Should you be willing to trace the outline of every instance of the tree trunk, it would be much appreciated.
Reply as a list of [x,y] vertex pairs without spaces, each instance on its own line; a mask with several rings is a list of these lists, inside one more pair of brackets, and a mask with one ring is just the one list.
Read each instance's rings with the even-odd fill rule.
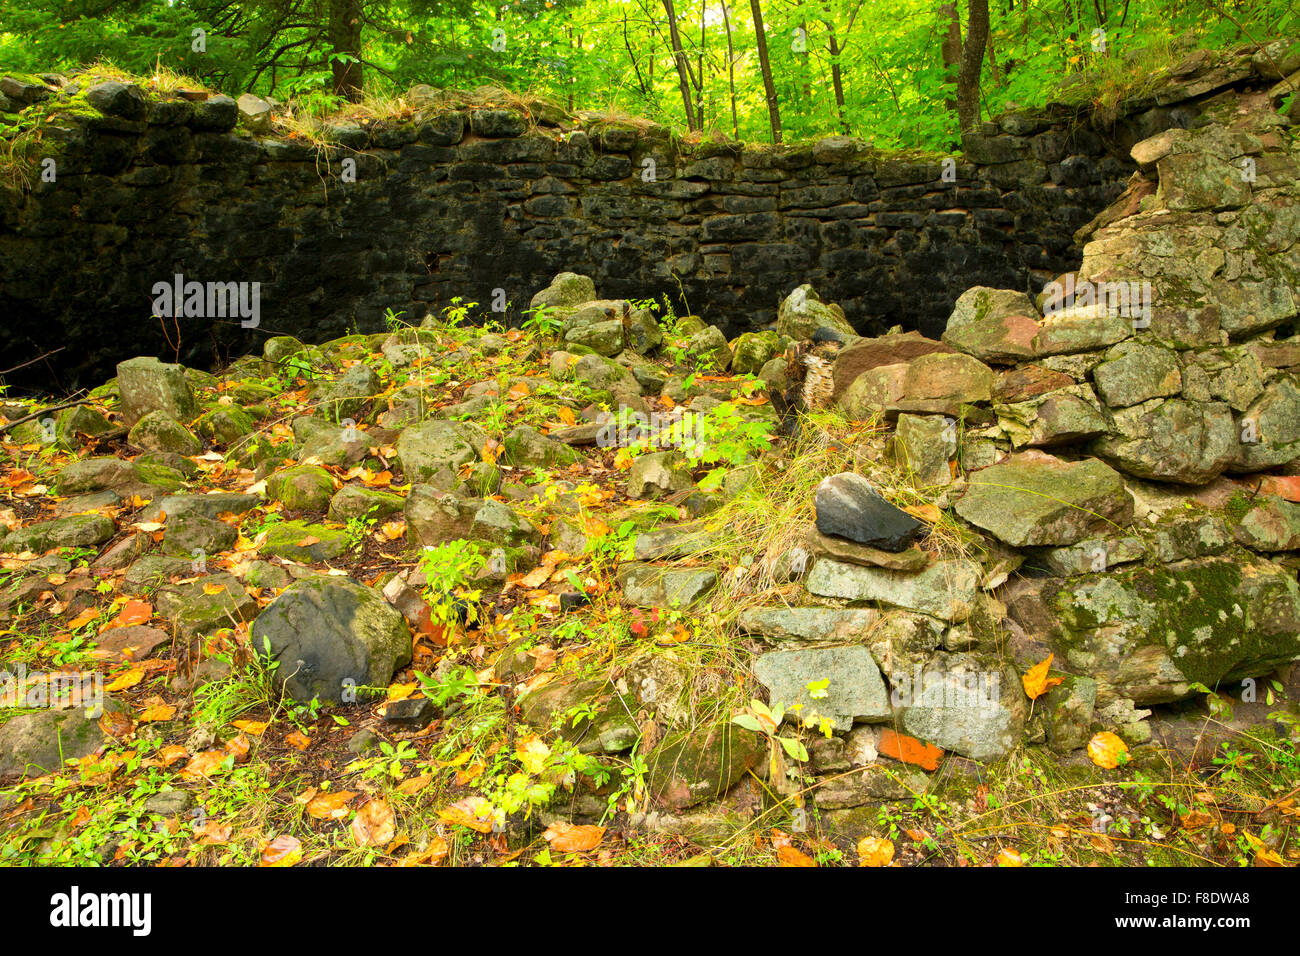
[[988,39],[989,25],[988,0],[970,0],[965,41],[962,48],[961,64],[958,76],[957,105],[961,132],[972,130],[978,125],[980,113],[980,77]]
[[953,95],[947,98],[946,102],[949,110],[956,112],[957,108],[956,88],[961,59],[962,45],[962,35],[959,14],[955,4],[944,4],[938,8],[938,15],[947,22],[947,31],[941,46],[942,58],[945,70],[945,83],[951,86]]
[[[361,0],[329,0],[329,17],[327,37],[332,54],[344,54],[358,59],[361,51],[362,15]],[[353,102],[360,100],[363,88],[362,64],[358,60],[351,62],[331,61],[334,94]]]
[[687,125],[690,131],[697,130],[696,115],[692,100],[689,66],[679,33],[673,0],[662,0],[668,20],[670,39],[679,80]]
[[734,65],[735,59],[732,32],[726,0],[722,0],[722,9],[727,39],[728,55],[728,78],[733,128],[733,137],[739,141],[738,115]]
[[831,69],[832,83],[840,124],[845,135],[849,135],[851,131],[845,115],[845,102],[840,61],[839,57],[842,50],[840,46],[834,28],[834,24],[828,19],[822,20],[828,32],[828,48],[831,55]]
[[760,5],[760,0],[749,0],[756,33],[756,43],[765,90],[769,116],[774,144],[782,144],[781,122],[778,102],[772,74]]

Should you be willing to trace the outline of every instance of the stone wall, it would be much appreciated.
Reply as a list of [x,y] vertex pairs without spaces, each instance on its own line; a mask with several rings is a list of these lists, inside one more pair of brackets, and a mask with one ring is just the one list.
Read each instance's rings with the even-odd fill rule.
[[[966,140],[964,159],[944,173],[944,157],[880,153],[843,136],[783,149],[724,143],[686,144],[654,125],[569,116],[539,103],[516,109],[474,107],[448,96],[415,100],[429,104],[401,122],[337,123],[327,130],[336,147],[321,149],[268,128],[266,115],[219,95],[197,102],[122,85],[52,77],[44,84],[6,78],[3,108],[47,114],[37,159],[54,158],[55,182],[36,178],[31,192],[0,191],[0,347],[15,363],[60,345],[61,385],[103,377],[124,356],[146,353],[202,364],[255,348],[266,334],[289,333],[317,343],[348,330],[378,331],[387,307],[417,318],[459,296],[489,307],[508,301],[507,319],[515,320],[531,292],[565,269],[592,276],[606,296],[641,298],[667,294],[731,335],[772,322],[780,298],[804,281],[841,304],[857,331],[870,334],[894,325],[938,335],[959,293],[973,285],[1033,289],[1079,262],[1073,233],[1117,196],[1134,167],[1126,152],[1133,142],[1195,118],[1197,97],[1254,78],[1248,57],[1239,69],[1192,77],[1171,95],[1132,102],[1103,116],[1057,106],[1033,115],[1009,113]],[[179,273],[194,282],[260,282],[260,327],[249,333],[227,318],[155,319],[152,288]],[[29,370],[34,379],[48,383],[50,365]]]
[[[330,130],[339,147],[319,151],[301,140],[250,132],[234,102],[222,96],[195,103],[106,84],[89,97],[73,78],[61,89],[10,82],[9,108],[40,99],[33,109],[50,112],[39,155],[54,158],[56,180],[0,196],[0,344],[15,362],[63,345],[54,365],[68,376],[61,384],[104,377],[121,357],[148,352],[199,364],[256,347],[265,333],[288,333],[319,342],[351,329],[376,332],[388,307],[418,318],[460,296],[487,306],[506,298],[514,320],[532,292],[564,269],[588,274],[611,296],[645,298],[665,293],[733,334],[774,320],[778,299],[804,280],[842,304],[860,332],[880,331],[895,323],[937,334],[958,294],[973,283],[1027,288],[1078,262],[1071,234],[1117,195],[1134,166],[1087,124],[1063,113],[1008,117],[968,144],[967,158],[944,178],[943,157],[887,155],[841,136],[786,149],[720,144],[687,145],[658,127],[486,108],[430,109],[401,124],[339,124]],[[260,282],[260,334],[241,331],[236,322],[191,318],[161,324],[153,315],[153,285],[177,274],[202,282]],[[355,161],[355,182],[346,181],[344,160]]]

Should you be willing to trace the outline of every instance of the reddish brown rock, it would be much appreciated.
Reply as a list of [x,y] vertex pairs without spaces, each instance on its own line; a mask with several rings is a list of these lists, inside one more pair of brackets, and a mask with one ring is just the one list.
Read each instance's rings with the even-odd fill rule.
[[1035,365],[1028,365],[1023,367],[1010,370],[1001,375],[994,386],[993,397],[995,402],[1010,404],[1027,400],[1052,391],[1074,385],[1074,379],[1062,372]]
[[833,369],[834,389],[831,403],[837,402],[850,385],[864,372],[882,366],[906,363],[917,357],[935,352],[951,353],[955,350],[941,342],[927,338],[916,332],[909,332],[860,340],[845,348],[838,354]]

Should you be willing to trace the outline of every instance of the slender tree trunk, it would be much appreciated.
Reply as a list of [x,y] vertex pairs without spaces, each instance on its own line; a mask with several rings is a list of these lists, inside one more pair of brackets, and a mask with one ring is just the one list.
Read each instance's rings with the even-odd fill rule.
[[962,35],[959,14],[955,4],[946,3],[939,7],[938,14],[947,24],[946,34],[942,43],[941,50],[946,78],[945,83],[951,86],[952,94],[946,101],[949,110],[957,112],[957,78],[960,67],[962,47]]
[[845,102],[840,61],[839,57],[842,50],[839,44],[832,21],[826,18],[823,22],[828,32],[828,47],[831,57],[831,71],[832,83],[840,124],[845,135],[850,134],[851,130],[845,114]]
[[733,129],[733,137],[739,141],[738,115],[734,65],[735,59],[732,32],[726,0],[722,0],[722,9],[727,40],[728,60],[728,78]]
[[782,144],[782,134],[779,107],[771,69],[760,4],[760,0],[749,0],[756,33],[756,43],[765,90],[772,135],[774,144]]
[[695,131],[697,128],[695,111],[692,100],[689,66],[681,41],[673,0],[662,0],[668,21],[671,44],[679,80],[687,125],[690,131]]
[[700,34],[700,45],[697,58],[697,92],[698,128],[703,130],[705,125],[705,84],[704,64],[707,34],[706,33],[707,0],[702,0],[701,7]]
[[979,122],[980,88],[980,77],[987,44],[989,27],[988,0],[970,0],[965,41],[962,50],[961,64],[958,76],[957,104],[961,132],[973,130]]
[[[362,11],[361,0],[329,0],[329,15],[327,38],[332,53],[359,57],[361,50],[362,22]],[[363,76],[362,65],[358,60],[354,62],[342,62],[332,59],[331,66],[334,93],[350,101],[356,102],[361,98],[363,87]]]

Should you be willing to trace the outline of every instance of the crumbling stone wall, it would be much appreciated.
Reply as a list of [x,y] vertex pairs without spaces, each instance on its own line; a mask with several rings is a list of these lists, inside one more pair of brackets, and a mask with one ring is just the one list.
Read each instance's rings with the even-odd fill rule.
[[[389,307],[416,319],[461,297],[517,318],[529,295],[561,270],[590,275],[607,296],[642,298],[665,293],[731,335],[771,323],[781,296],[804,281],[843,306],[854,328],[869,335],[897,324],[937,336],[959,293],[974,285],[1035,290],[1079,261],[1073,234],[1117,196],[1135,167],[1126,152],[1133,142],[1195,118],[1198,99],[1223,86],[1257,80],[1247,57],[1243,69],[1193,79],[1167,96],[1132,102],[1103,116],[1063,107],[1006,115],[966,139],[964,159],[882,153],[845,136],[782,149],[740,144],[682,142],[657,125],[568,116],[540,106],[530,111],[474,107],[444,97],[403,122],[339,123],[327,129],[336,146],[325,149],[268,130],[267,114],[219,95],[197,102],[110,82],[83,90],[75,77],[42,84],[7,78],[2,109],[57,110],[42,134],[40,160],[53,159],[53,182],[40,170],[29,193],[0,193],[0,351],[18,361],[62,345],[54,365],[73,381],[102,378],[124,356],[149,352],[197,364],[256,348],[268,332],[322,341],[351,329],[377,332]],[[248,331],[228,315],[155,318],[153,286],[178,274],[191,281],[260,283],[259,327]],[[48,382],[49,366],[30,372]]]

